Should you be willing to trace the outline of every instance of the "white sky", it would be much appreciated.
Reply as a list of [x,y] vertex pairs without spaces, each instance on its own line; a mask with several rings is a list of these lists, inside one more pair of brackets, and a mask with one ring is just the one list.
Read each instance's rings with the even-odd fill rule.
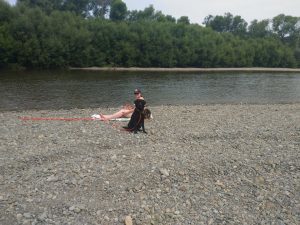
[[[282,13],[288,15],[300,17],[300,0],[122,0],[126,3],[129,10],[140,10],[152,4],[156,10],[160,10],[165,14],[171,15],[176,18],[183,16],[188,16],[191,22],[201,24],[206,16],[210,15],[224,15],[224,13],[229,12],[235,15],[239,15],[248,22],[256,19],[260,20],[265,19],[270,19]],[[5,0],[13,4],[17,1],[15,0]]]

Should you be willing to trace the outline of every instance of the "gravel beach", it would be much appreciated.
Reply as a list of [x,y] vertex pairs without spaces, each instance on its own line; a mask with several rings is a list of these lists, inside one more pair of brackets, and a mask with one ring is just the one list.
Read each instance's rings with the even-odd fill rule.
[[68,224],[72,225],[95,224],[171,224],[300,224],[300,104],[296,104],[260,105],[208,105],[186,106],[164,106],[150,107],[155,119],[145,122],[147,134],[140,133],[136,134],[120,131],[119,127],[127,122],[77,121],[20,121],[19,116],[46,117],[64,117],[69,118],[88,117],[95,113],[110,113],[117,110],[113,108],[25,111],[21,112],[0,112],[0,225],[27,224]]

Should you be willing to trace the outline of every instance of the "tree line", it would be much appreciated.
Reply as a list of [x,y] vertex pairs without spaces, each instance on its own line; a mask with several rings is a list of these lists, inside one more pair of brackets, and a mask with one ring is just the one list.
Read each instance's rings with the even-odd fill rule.
[[204,19],[203,26],[198,24],[191,24],[188,16],[183,16],[177,19],[169,15],[164,15],[161,11],[157,11],[151,5],[143,10],[128,10],[125,2],[121,0],[18,0],[16,6],[11,6],[3,0],[0,0],[0,68],[57,68],[98,66],[149,67],[300,67],[300,18],[281,14],[269,20],[253,21],[248,25],[246,21],[239,16],[234,16],[230,13],[220,16],[209,15]]

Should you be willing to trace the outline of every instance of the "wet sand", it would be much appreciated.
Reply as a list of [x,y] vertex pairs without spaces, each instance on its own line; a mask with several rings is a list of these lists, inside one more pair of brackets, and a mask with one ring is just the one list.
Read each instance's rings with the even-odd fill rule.
[[146,122],[147,135],[142,133],[132,134],[119,130],[125,122],[77,121],[22,121],[17,118],[21,116],[46,117],[63,117],[67,118],[86,117],[98,112],[110,113],[116,110],[111,108],[6,112],[0,113],[0,225],[21,224],[124,224],[124,217],[129,215],[135,224],[299,224],[300,206],[300,104],[279,104],[277,105],[211,105],[150,107],[153,112],[154,119]]

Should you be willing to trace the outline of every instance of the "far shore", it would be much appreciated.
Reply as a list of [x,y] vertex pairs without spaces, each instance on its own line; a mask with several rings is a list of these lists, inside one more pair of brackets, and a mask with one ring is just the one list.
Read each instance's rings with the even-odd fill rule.
[[119,72],[125,71],[136,72],[134,71],[153,72],[300,72],[300,68],[261,68],[257,67],[249,68],[157,68],[149,67],[151,68],[133,67],[87,67],[81,68],[71,67],[70,70],[75,70],[96,71],[121,71]]

